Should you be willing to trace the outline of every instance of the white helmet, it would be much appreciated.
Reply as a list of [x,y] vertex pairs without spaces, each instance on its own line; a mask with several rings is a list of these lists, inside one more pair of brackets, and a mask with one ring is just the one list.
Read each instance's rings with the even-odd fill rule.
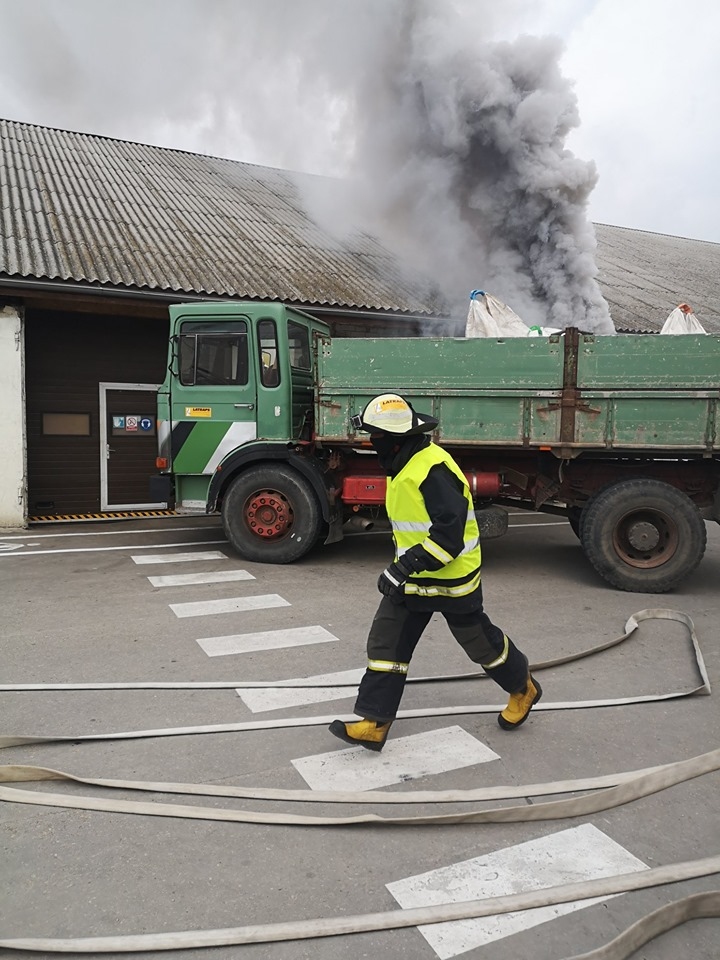
[[433,417],[415,412],[411,404],[398,394],[386,393],[373,398],[366,406],[362,413],[351,418],[351,424],[355,429],[372,433],[383,432],[395,435],[413,435],[433,431],[438,424],[438,420]]

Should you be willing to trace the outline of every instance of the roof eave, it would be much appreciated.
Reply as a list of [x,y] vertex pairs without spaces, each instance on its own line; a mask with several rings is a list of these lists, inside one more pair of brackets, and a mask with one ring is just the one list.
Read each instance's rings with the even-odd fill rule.
[[[264,299],[246,296],[214,295],[183,291],[172,291],[107,284],[0,275],[0,290],[30,291],[41,293],[56,293],[61,292],[78,296],[119,297],[129,299],[167,303],[200,302],[268,302]],[[327,305],[320,303],[293,302],[287,301],[288,306],[322,314],[381,319],[386,318],[404,322],[451,322],[451,318],[446,315],[427,313],[420,314],[407,312],[339,305]]]

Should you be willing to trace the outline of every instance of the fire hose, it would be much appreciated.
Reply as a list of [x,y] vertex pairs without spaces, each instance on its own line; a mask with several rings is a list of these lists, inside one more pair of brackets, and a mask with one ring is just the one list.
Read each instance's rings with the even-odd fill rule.
[[[85,778],[47,768],[22,765],[0,766],[0,783],[40,780],[61,780],[122,789],[215,796],[350,803],[409,803],[481,801],[593,791],[585,796],[526,805],[417,817],[382,817],[375,814],[335,818],[274,814],[35,792],[0,786],[0,801],[158,816],[254,823],[313,825],[340,825],[373,824],[410,825],[536,821],[581,816],[618,806],[720,769],[720,749],[690,759],[621,774],[541,784],[461,791],[383,792],[330,792],[162,783]],[[391,929],[481,917],[615,894],[707,876],[720,872],[720,855],[630,874],[546,888],[540,891],[460,903],[344,918],[329,918],[217,930],[70,939],[36,938],[0,939],[0,947],[11,950],[92,953],[133,952],[294,940]],[[720,890],[680,899],[643,918],[602,948],[567,960],[624,960],[647,941],[688,920],[720,916]],[[627,620],[625,636],[576,655],[532,667],[536,669],[588,656],[626,640],[643,620],[656,618],[677,620],[688,627],[702,684],[690,690],[633,698],[546,705],[545,709],[563,709],[642,702],[711,693],[709,682],[691,618],[675,610],[644,610]],[[292,720],[73,737],[1,737],[1,746],[40,742],[161,736],[324,723],[328,718],[305,718]],[[496,711],[497,707],[465,707],[423,711],[404,711],[401,715],[423,716]],[[2,689],[26,689],[28,685],[5,685]],[[101,689],[116,689],[117,685],[103,685]],[[79,688],[73,685],[62,685],[61,689]]]
[[[316,681],[299,679],[288,681],[141,681],[119,682],[51,683],[0,683],[0,692],[120,690],[131,690],[229,689],[298,688],[302,689],[356,687],[357,681],[333,682]],[[681,622],[688,630],[702,682],[701,686],[686,693],[670,694],[670,697],[710,692],[709,682],[693,621],[689,616],[679,611],[663,608],[651,608],[636,612],[629,617],[625,625],[625,632],[620,636],[587,649],[561,657],[529,664],[530,669],[535,672],[577,661],[608,650],[625,642],[633,635],[642,621],[656,619]],[[433,683],[449,681],[475,679],[489,679],[485,672],[468,673],[406,678],[408,683]]]
[[[635,613],[628,619],[622,636],[579,652],[555,659],[531,664],[530,669],[538,671],[580,660],[619,645],[629,639],[643,621],[653,619],[673,620],[682,623],[688,630],[701,683],[689,689],[666,693],[642,695],[632,697],[560,702],[541,702],[534,707],[535,711],[582,709],[617,706],[682,698],[687,696],[711,694],[710,683],[692,619],[682,612],[661,608],[652,608]],[[328,725],[337,715],[330,715],[169,728],[84,735],[0,735],[0,748],[46,742],[74,742],[193,735],[275,729],[305,726]],[[311,687],[342,687],[348,684],[225,681],[219,682],[157,682],[58,684],[0,684],[0,691],[96,690],[151,689],[225,688],[306,686]],[[505,705],[474,705],[402,710],[397,715],[399,719],[407,718],[498,713]],[[485,674],[462,674],[429,678],[416,678],[415,683],[420,682],[474,679]],[[340,719],[352,721],[354,717],[349,715]]]
[[[422,925],[485,917],[598,897],[604,897],[712,875],[720,871],[720,855],[695,861],[678,863],[645,871],[550,887],[542,890],[465,902],[352,916],[266,924],[211,930],[186,931],[151,934],[80,938],[24,938],[0,939],[0,948],[45,953],[123,953],[197,948],[318,938],[404,928]],[[649,940],[691,919],[720,917],[720,891],[709,891],[670,904],[643,918],[604,947],[566,960],[624,960]]]
[[[0,800],[17,803],[154,816],[233,822],[312,826],[358,825],[362,824],[408,826],[477,823],[527,822],[583,816],[616,807],[720,769],[720,748],[690,759],[616,776],[614,785],[582,797],[457,813],[418,816],[386,817],[375,814],[335,817],[244,811],[152,802],[122,800],[31,791],[0,786]],[[58,780],[119,789],[156,792],[287,800],[289,791],[269,790],[258,791],[251,788],[220,787],[196,784],[167,784],[151,782],[83,778],[57,770],[33,766],[8,765],[0,767],[0,783],[40,780]],[[489,790],[449,791],[452,801],[486,800],[488,795],[507,799],[508,795],[543,796],[597,789],[595,778],[582,781],[569,780],[513,788],[497,787]],[[347,803],[368,802],[364,793],[345,792],[340,800],[327,791],[325,801]],[[428,801],[403,792],[394,794],[393,802],[415,803]],[[319,799],[303,796],[315,791],[294,791],[294,800]],[[388,794],[375,793],[371,802],[388,802]],[[431,802],[452,802],[444,794],[436,793]],[[606,784],[609,778],[596,778]]]

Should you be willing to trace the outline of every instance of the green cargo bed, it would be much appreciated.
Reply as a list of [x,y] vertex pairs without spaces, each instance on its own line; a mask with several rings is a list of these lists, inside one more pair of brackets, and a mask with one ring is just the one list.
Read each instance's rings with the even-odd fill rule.
[[602,337],[581,334],[566,358],[565,337],[492,339],[426,338],[380,339],[335,339],[319,345],[316,426],[318,438],[330,442],[348,441],[353,435],[349,427],[349,416],[362,410],[369,399],[382,392],[402,393],[420,410],[440,418],[438,437],[446,445],[517,448],[562,447],[576,455],[586,449],[719,453],[720,336],[655,336],[651,335]]

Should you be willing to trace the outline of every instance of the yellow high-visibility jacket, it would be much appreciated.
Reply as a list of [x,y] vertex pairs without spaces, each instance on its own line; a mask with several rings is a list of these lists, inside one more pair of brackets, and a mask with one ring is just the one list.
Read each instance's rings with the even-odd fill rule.
[[[388,479],[386,498],[386,508],[392,527],[397,560],[409,549],[419,544],[433,557],[443,565],[440,569],[412,574],[404,585],[404,594],[422,597],[464,597],[476,590],[480,582],[481,553],[478,527],[466,478],[451,456],[436,444],[432,443],[415,453],[396,476]],[[464,533],[464,545],[458,556],[453,556],[430,536],[432,522],[420,488],[432,468],[438,464],[443,464],[460,480],[467,505]]]

